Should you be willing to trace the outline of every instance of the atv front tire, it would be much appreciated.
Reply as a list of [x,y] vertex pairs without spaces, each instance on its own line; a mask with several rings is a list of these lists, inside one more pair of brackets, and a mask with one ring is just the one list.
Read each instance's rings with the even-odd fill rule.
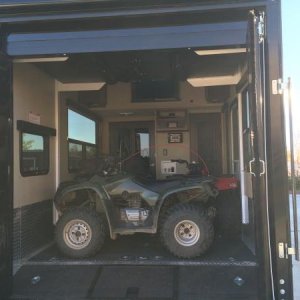
[[177,204],[169,209],[164,216],[164,219],[160,231],[160,236],[163,243],[169,251],[177,257],[188,258],[198,257],[207,251],[213,242],[214,234],[214,230],[211,218],[207,214],[205,209],[200,206],[193,204]]
[[103,244],[105,239],[105,225],[101,217],[97,212],[84,208],[73,208],[66,212],[59,220],[56,226],[55,237],[57,245],[62,253],[69,257],[76,258],[86,258],[95,255],[99,251]]

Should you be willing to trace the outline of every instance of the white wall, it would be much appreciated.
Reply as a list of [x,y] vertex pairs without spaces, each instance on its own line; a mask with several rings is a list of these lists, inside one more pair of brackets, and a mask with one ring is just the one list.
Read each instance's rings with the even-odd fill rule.
[[55,141],[56,137],[50,137],[50,169],[48,174],[43,175],[23,177],[20,172],[20,159],[19,155],[20,147],[19,143],[20,133],[16,127],[17,120],[21,120],[28,121],[28,116],[29,112],[40,115],[41,125],[55,128],[54,84],[54,80],[31,64],[14,64],[13,77],[13,84],[14,136],[14,208],[20,207],[52,198],[55,192]]

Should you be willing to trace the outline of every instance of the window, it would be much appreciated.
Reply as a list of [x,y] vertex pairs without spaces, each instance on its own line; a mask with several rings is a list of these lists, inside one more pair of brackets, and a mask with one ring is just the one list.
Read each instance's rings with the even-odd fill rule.
[[46,174],[49,172],[50,161],[49,160],[49,141],[51,136],[56,136],[56,129],[36,124],[21,120],[17,120],[17,128],[20,132],[20,171],[23,176],[30,176]]
[[145,158],[150,156],[150,134],[145,132],[136,132],[136,140],[137,150],[140,154],[140,156]]
[[49,172],[49,137],[41,135],[22,132],[21,135],[21,149],[20,164],[21,174],[24,176],[28,176],[46,174]]
[[69,158],[68,167],[70,172],[76,171],[80,169],[83,161],[88,160],[95,159],[97,156],[97,124],[95,120],[69,108],[68,111],[68,148]]
[[83,142],[92,144],[96,145],[96,122],[93,120],[89,118],[70,109],[68,109],[68,138],[71,139]]
[[86,153],[86,159],[91,159],[96,157],[96,147],[92,146],[85,145],[87,146],[85,147]]
[[76,170],[80,168],[81,161],[83,160],[83,145],[70,142],[69,143],[69,169],[72,170]]

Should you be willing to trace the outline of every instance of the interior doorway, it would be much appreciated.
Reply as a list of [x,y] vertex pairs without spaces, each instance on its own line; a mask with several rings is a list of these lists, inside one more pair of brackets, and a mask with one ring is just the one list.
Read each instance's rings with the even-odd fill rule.
[[191,115],[191,155],[192,161],[199,161],[199,159],[203,159],[207,166],[210,174],[217,175],[222,175],[222,145],[221,122],[221,114],[217,113],[204,113],[198,114]]
[[151,175],[155,174],[154,142],[154,122],[151,121],[147,122],[140,121],[136,122],[114,122],[110,124],[109,134],[110,138],[110,155],[116,157],[120,162],[120,167],[124,170],[130,173],[136,174]]

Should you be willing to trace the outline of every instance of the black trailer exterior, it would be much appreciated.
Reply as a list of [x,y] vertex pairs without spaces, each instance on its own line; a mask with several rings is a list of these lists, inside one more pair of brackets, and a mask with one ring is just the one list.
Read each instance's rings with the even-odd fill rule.
[[[255,182],[255,197],[258,214],[256,216],[256,230],[259,264],[261,268],[259,283],[260,299],[293,299],[292,287],[291,257],[285,254],[282,259],[278,249],[279,243],[290,247],[288,195],[283,105],[282,94],[274,94],[272,82],[282,78],[280,0],[254,1],[186,1],[51,1],[25,0],[7,1],[0,1],[1,59],[1,83],[0,107],[1,117],[6,122],[1,122],[1,168],[0,229],[1,236],[0,279],[0,291],[5,299],[11,293],[12,273],[12,205],[13,201],[12,172],[13,160],[11,155],[13,151],[12,132],[11,59],[26,55],[61,55],[72,50],[56,38],[61,34],[67,35],[73,32],[80,42],[80,31],[93,34],[95,28],[110,29],[126,29],[133,32],[138,28],[156,26],[158,31],[161,26],[182,26],[184,31],[188,22],[190,27],[198,23],[224,22],[245,20],[250,11],[260,11],[265,13],[265,48],[256,47],[256,54],[263,53],[259,73],[264,69],[266,81],[266,90],[253,90],[253,96],[265,96],[265,106],[254,107],[253,115],[255,120],[255,150],[257,159],[254,164]],[[102,49],[95,49],[94,39],[85,43],[85,49],[78,48],[73,52],[106,51]],[[263,160],[267,167],[267,176],[259,176],[262,168],[259,160]],[[35,43],[42,32],[47,32],[44,45]],[[253,71],[257,70],[257,56],[252,56]],[[252,22],[252,35],[252,39],[256,38],[256,30]],[[51,47],[46,43],[50,41],[49,31],[53,36]],[[178,41],[171,47],[182,47]],[[115,48],[108,51],[119,51]],[[265,108],[266,118],[263,118]],[[261,81],[264,77],[259,75]]]

